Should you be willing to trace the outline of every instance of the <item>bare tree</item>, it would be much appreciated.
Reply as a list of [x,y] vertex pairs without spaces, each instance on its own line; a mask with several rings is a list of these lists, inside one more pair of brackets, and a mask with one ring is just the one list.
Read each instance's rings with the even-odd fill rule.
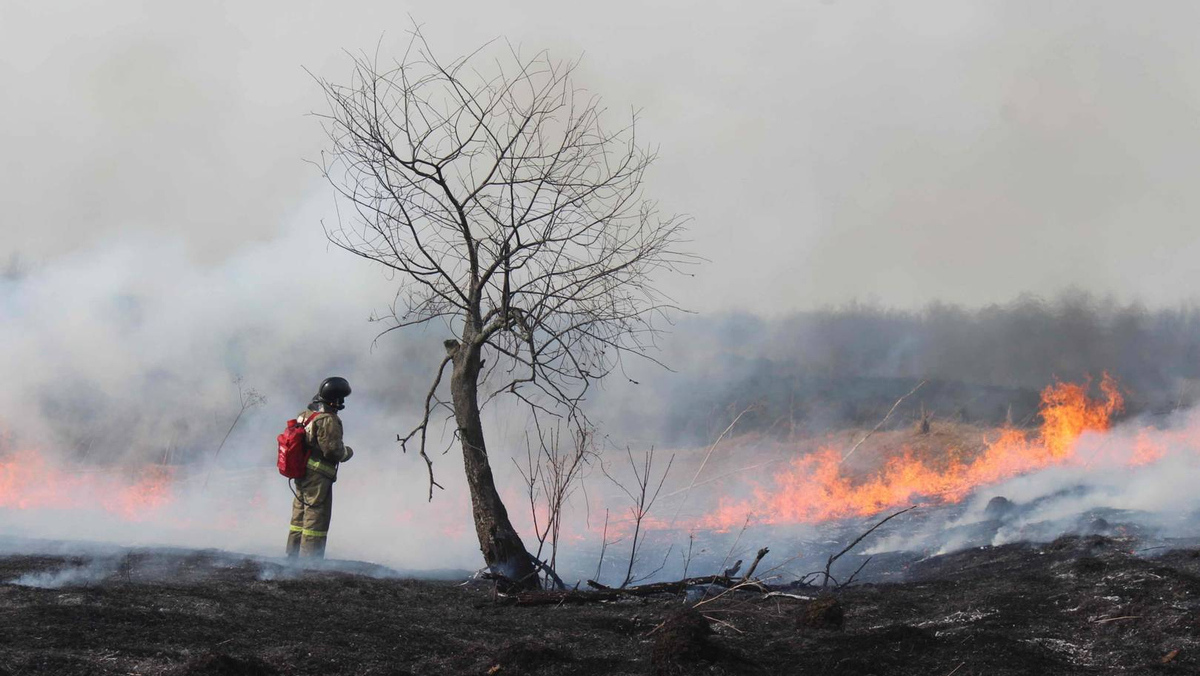
[[[322,117],[331,145],[320,166],[339,196],[339,222],[325,231],[335,246],[388,268],[400,286],[387,318],[390,330],[432,323],[447,327],[446,352],[427,395],[422,418],[401,442],[414,443],[429,467],[431,499],[435,476],[425,448],[430,417],[440,406],[451,410],[463,453],[476,530],[485,561],[493,573],[517,580],[534,580],[533,564],[496,491],[479,411],[498,395],[509,393],[540,412],[556,414],[582,427],[580,404],[593,383],[620,367],[624,355],[645,355],[656,334],[656,324],[673,305],[651,285],[655,273],[677,270],[690,259],[680,252],[682,219],[660,216],[654,203],[643,198],[643,178],[654,156],[635,141],[635,116],[618,129],[605,127],[599,99],[581,90],[572,80],[575,63],[556,62],[543,52],[526,57],[508,43],[494,42],[465,57],[446,63],[436,58],[418,29],[414,31],[406,52],[394,63],[382,65],[377,57],[357,56],[348,85],[320,80],[330,109]],[[449,366],[448,399],[442,394],[442,377]]]
[[657,482],[653,479],[655,452],[653,447],[645,453],[640,464],[635,461],[631,450],[627,447],[627,455],[633,475],[633,488],[628,487],[602,467],[605,474],[631,501],[630,516],[633,523],[633,530],[630,554],[626,573],[619,588],[624,588],[634,581],[633,569],[638,557],[639,550],[644,542],[646,534],[643,529],[644,523],[658,497],[673,464],[674,454],[669,458],[667,464]]
[[555,570],[562,525],[563,508],[578,487],[584,470],[594,453],[593,430],[589,428],[576,429],[571,434],[570,447],[563,447],[561,425],[544,430],[535,417],[534,421],[538,445],[536,450],[527,434],[527,451],[524,465],[513,459],[525,483],[533,525],[538,544],[534,557],[540,560],[548,542],[550,547],[548,567]]

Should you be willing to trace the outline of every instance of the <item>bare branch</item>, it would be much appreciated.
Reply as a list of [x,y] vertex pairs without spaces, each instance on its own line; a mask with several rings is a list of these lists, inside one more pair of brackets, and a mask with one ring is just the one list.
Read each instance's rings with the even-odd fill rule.
[[234,381],[238,391],[240,408],[217,448],[214,454],[207,473],[203,487],[206,488],[211,477],[213,467],[220,453],[232,432],[246,411],[263,404],[266,400],[265,396],[261,395],[255,389],[243,390],[243,377],[237,376]]
[[644,455],[640,466],[634,459],[631,449],[625,448],[633,476],[633,489],[629,488],[622,482],[614,477],[601,465],[602,472],[631,500],[630,516],[634,526],[628,563],[624,578],[619,587],[624,588],[634,581],[633,569],[638,558],[639,549],[644,542],[646,535],[643,531],[644,522],[658,497],[673,464],[674,455],[671,456],[656,485],[653,476],[655,450],[652,446]]
[[902,402],[921,388],[927,381],[923,380],[909,392],[898,399],[880,422],[852,447],[850,451],[842,458],[842,463],[856,452],[861,445],[885,424]]
[[424,400],[423,414],[420,423],[404,437],[397,435],[397,441],[401,443],[402,452],[407,452],[407,444],[414,436],[419,434],[419,443],[418,447],[419,455],[426,461],[429,478],[429,493],[428,500],[432,501],[434,486],[445,490],[434,478],[432,462],[426,452],[427,432],[431,414],[435,407],[436,393],[442,379],[445,368],[452,360],[451,356],[447,355],[438,366],[435,378]]
[[[894,513],[880,521],[858,537],[843,549],[837,553],[829,557],[823,574],[824,578],[823,587],[828,585],[829,581],[833,579],[830,574],[830,569],[835,561],[858,545],[861,541],[867,537],[877,529],[892,519],[910,511],[916,508],[916,505]],[[858,574],[857,570],[851,579]],[[848,580],[845,584],[850,584]],[[840,587],[845,585],[836,585]],[[858,569],[861,571],[862,567]]]
[[447,64],[438,60],[416,28],[401,62],[387,66],[371,55],[353,56],[351,80],[345,86],[319,79],[329,110],[319,115],[332,146],[316,163],[333,187],[348,216],[325,230],[336,247],[388,267],[401,287],[389,314],[393,330],[449,317],[460,340],[488,348],[491,373],[522,372],[520,377],[504,378],[482,394],[485,403],[495,395],[529,390],[523,401],[548,409],[577,409],[590,385],[618,368],[624,356],[649,357],[661,320],[676,307],[653,288],[652,278],[691,265],[696,259],[682,250],[685,219],[659,215],[655,204],[643,197],[643,178],[655,156],[637,143],[636,116],[610,130],[600,100],[573,85],[575,62],[554,61],[544,51],[525,58],[510,45],[485,69],[474,66],[496,43]]

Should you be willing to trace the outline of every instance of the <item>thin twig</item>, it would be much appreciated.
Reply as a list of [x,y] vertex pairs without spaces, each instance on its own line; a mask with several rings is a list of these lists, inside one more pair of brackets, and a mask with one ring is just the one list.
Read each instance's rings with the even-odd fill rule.
[[1141,619],[1142,616],[1122,616],[1118,617],[1105,618],[1098,620],[1093,622],[1097,624],[1102,624],[1110,622],[1126,620],[1137,619]]
[[708,615],[701,615],[706,619],[712,622],[726,627],[740,634],[746,633],[739,629],[735,626],[730,623]]
[[852,583],[857,576],[866,566],[874,557],[868,556],[859,567],[845,582],[838,586],[838,589],[848,586]]
[[[704,458],[697,469],[688,487],[682,491],[686,494],[680,501],[675,514],[672,519],[671,525],[674,525],[693,487],[697,486],[696,482],[717,446],[734,427],[743,416],[753,408],[753,405],[742,410],[721,433],[708,449]],[[676,491],[673,495],[681,491]]]
[[266,399],[253,389],[243,390],[241,376],[233,380],[238,389],[240,409],[228,429],[217,448],[205,477],[203,487],[207,488],[213,469],[221,451],[240,419],[247,410],[259,405]]
[[772,591],[764,595],[764,598],[787,598],[805,601],[811,601],[816,597],[810,596],[806,596],[782,592]]
[[909,392],[898,399],[881,421],[851,448],[852,449],[842,458],[841,463],[846,460],[857,451],[859,447],[887,422],[895,411],[903,401],[916,392],[928,381],[922,380],[918,385]]
[[609,519],[609,510],[606,508],[605,515],[602,538],[602,544],[599,556],[595,578],[597,580],[601,579],[601,570],[604,557],[608,543],[607,536],[607,530]]

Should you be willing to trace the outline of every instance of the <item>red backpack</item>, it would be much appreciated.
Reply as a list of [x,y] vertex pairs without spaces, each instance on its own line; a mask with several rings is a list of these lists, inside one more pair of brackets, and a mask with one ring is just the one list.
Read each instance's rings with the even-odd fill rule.
[[277,437],[278,445],[277,467],[281,475],[290,479],[299,479],[305,477],[307,470],[307,463],[311,454],[311,449],[307,448],[306,439],[306,425],[316,420],[323,413],[315,412],[302,423],[296,419],[287,420],[286,430]]

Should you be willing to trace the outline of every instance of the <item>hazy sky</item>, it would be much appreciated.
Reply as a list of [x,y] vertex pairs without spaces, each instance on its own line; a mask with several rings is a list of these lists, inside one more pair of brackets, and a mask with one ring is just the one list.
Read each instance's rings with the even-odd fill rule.
[[693,282],[670,284],[683,304],[699,310],[740,308],[776,312],[864,298],[915,306],[934,298],[973,304],[1006,300],[1025,290],[1050,293],[1070,284],[1152,303],[1172,303],[1196,293],[1200,194],[1192,185],[1200,167],[1200,43],[1194,38],[1200,7],[1190,2],[815,2],[425,2],[21,2],[2,0],[0,4],[0,143],[6,159],[0,166],[0,253],[18,251],[35,266],[151,233],[180,239],[196,265],[215,266],[248,245],[286,236],[321,238],[318,219],[329,190],[302,159],[316,157],[324,141],[317,122],[304,114],[324,104],[304,67],[336,81],[349,72],[345,49],[397,53],[414,18],[442,56],[454,57],[496,36],[568,59],[584,54],[579,84],[602,95],[612,110],[644,109],[641,137],[661,147],[649,189],[666,210],[691,214],[696,252],[712,260]]

